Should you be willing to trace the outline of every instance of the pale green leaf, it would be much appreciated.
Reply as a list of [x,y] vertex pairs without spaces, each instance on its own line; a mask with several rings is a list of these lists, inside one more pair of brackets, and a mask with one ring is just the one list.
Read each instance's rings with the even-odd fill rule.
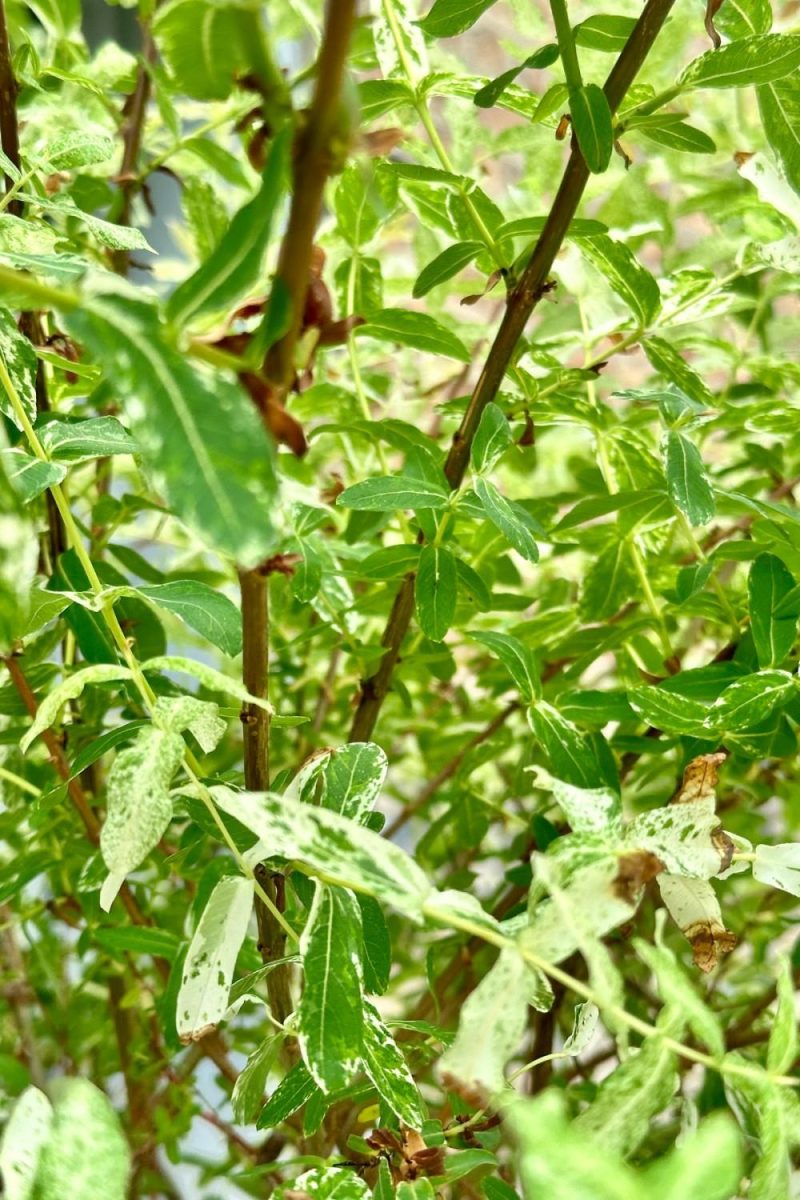
[[61,1078],[53,1084],[54,1115],[51,1130],[43,1148],[36,1178],[36,1200],[64,1200],[64,1196],[82,1197],[101,1197],[105,1200],[127,1200],[130,1168],[130,1150],[116,1113],[107,1097],[88,1080],[80,1078]]
[[420,1129],[424,1118],[424,1110],[419,1092],[403,1055],[387,1027],[381,1020],[378,1013],[368,1001],[364,1003],[363,1050],[363,1063],[365,1071],[384,1101],[402,1123],[411,1129]]
[[765,34],[742,38],[717,50],[708,51],[692,62],[682,75],[678,83],[684,88],[725,88],[767,84],[784,78],[800,66],[800,34]]
[[236,1124],[251,1124],[255,1121],[263,1096],[268,1075],[277,1056],[282,1040],[278,1033],[268,1037],[250,1054],[245,1065],[238,1075],[231,1096],[231,1107]]
[[779,962],[777,993],[778,1003],[769,1038],[767,1057],[767,1067],[769,1071],[779,1075],[790,1072],[797,1058],[798,1038],[795,998],[795,988],[790,961],[783,955]]
[[30,454],[18,447],[0,449],[0,459],[6,477],[23,503],[27,503],[64,479],[68,469],[62,464],[43,460]]
[[654,277],[637,260],[628,246],[605,235],[597,235],[590,238],[581,239],[578,244],[581,251],[591,262],[635,315],[640,326],[645,329],[658,313],[661,303],[658,285]]
[[754,878],[768,886],[776,888],[800,898],[800,843],[785,843],[776,845],[762,844],[756,846],[753,873]]
[[355,334],[360,337],[364,336],[387,342],[394,342],[425,352],[452,358],[465,363],[470,361],[469,351],[456,335],[430,314],[397,308],[383,310],[371,316],[367,323],[356,328]]
[[444,487],[427,480],[397,476],[382,476],[365,480],[348,488],[337,497],[337,504],[341,507],[369,511],[390,511],[398,509],[429,509],[441,511],[449,504],[449,495]]
[[131,671],[125,665],[98,663],[83,668],[73,672],[42,698],[32,725],[20,741],[20,748],[25,754],[35,738],[55,723],[59,711],[66,703],[79,697],[87,685],[122,680],[131,678]]
[[[32,344],[19,329],[13,315],[5,308],[0,308],[0,356],[5,364],[15,390],[30,421],[35,422],[37,413],[36,390],[37,357]],[[0,411],[8,417],[17,428],[22,428],[6,394],[5,388],[0,387]]]
[[55,419],[46,421],[37,431],[44,448],[53,458],[69,463],[118,454],[135,454],[138,450],[138,445],[116,418],[106,416],[74,421]]
[[48,1138],[53,1122],[53,1109],[47,1096],[36,1087],[28,1087],[18,1098],[6,1123],[0,1144],[0,1170],[3,1179],[5,1200],[31,1200],[37,1167],[42,1149]]
[[682,1013],[691,1032],[713,1055],[722,1056],[725,1051],[724,1034],[717,1015],[697,992],[670,950],[664,946],[653,946],[638,938],[634,943],[635,949],[656,977],[659,993],[664,1003],[672,1006]]

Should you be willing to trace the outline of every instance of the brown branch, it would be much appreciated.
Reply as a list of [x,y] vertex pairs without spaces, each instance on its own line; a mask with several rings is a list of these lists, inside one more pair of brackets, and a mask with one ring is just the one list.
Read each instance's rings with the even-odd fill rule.
[[[504,315],[461,423],[454,436],[443,470],[452,489],[460,487],[468,464],[472,442],[484,410],[497,394],[531,314],[544,293],[551,268],[580,202],[589,177],[589,172],[575,139],[559,188],[543,229],[521,278],[509,295]],[[413,611],[413,576],[406,576],[392,609],[382,642],[386,652],[375,675],[364,681],[349,740],[367,740],[373,732]],[[639,70],[676,0],[647,0],[644,9],[605,84],[604,91],[612,112],[616,111]]]
[[[114,213],[114,222],[126,226],[130,225],[133,199],[141,184],[139,179],[138,168],[145,118],[150,98],[152,86],[150,67],[155,62],[157,54],[156,46],[149,29],[145,26],[142,32],[142,61],[138,69],[134,90],[126,103],[124,113],[122,161],[117,179],[119,191]],[[130,264],[130,254],[128,250],[121,249],[113,252],[112,259],[113,269],[123,276],[127,274]]]
[[[0,138],[5,155],[16,167],[20,169],[19,143],[16,104],[18,87],[13,72],[4,1],[0,0]],[[21,200],[13,199],[7,208],[12,215],[20,215],[22,208]],[[13,181],[6,175],[5,180],[7,191],[11,186]]]
[[0,907],[0,943],[2,947],[2,957],[11,972],[10,984],[3,992],[10,1008],[19,1033],[19,1056],[28,1068],[32,1084],[43,1090],[46,1086],[45,1074],[39,1057],[30,1010],[30,1002],[35,994],[28,984],[25,962],[14,932],[12,911],[7,905],[3,903]]

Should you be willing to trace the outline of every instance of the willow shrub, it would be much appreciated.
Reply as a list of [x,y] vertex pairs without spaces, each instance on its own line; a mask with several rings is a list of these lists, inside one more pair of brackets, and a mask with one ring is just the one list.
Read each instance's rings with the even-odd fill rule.
[[537,1200],[781,1200],[797,1192],[800,1141],[793,924],[800,887],[797,636],[800,596],[799,473],[800,39],[793,5],[757,0],[620,0],[617,13],[563,0],[437,0],[424,16],[404,0],[354,1],[122,0],[142,50],[84,41],[79,0],[0,4],[0,118],[6,191],[0,203],[0,404],[3,428],[0,580],[3,1002],[3,1178],[7,1200],[123,1200],[125,1196]]

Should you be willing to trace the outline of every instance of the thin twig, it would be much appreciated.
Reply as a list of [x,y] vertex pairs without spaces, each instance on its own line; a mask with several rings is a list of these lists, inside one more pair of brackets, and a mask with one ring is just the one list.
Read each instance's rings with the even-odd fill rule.
[[[544,293],[551,268],[577,209],[589,178],[588,168],[577,144],[574,140],[571,153],[559,188],[531,257],[518,283],[510,293],[502,321],[459,427],[454,436],[444,467],[445,474],[452,490],[460,487],[468,465],[471,446],[484,409],[496,397],[531,314]],[[376,673],[364,682],[351,729],[350,740],[367,740],[374,730],[413,611],[414,576],[405,577],[395,598],[382,641],[385,652]],[[604,89],[612,113],[616,111],[639,70],[676,0],[649,0],[607,80]]]

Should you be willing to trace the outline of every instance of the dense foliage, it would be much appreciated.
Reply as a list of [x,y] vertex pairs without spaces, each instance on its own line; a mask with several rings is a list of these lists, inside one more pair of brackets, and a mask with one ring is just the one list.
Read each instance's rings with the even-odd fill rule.
[[0,468],[0,859],[2,1174],[7,1200],[123,1200],[124,1196],[536,1200],[780,1200],[800,1193],[793,919],[800,890],[797,628],[800,606],[799,434],[800,42],[795,4],[754,0],[615,0],[612,14],[566,0],[438,0],[423,14],[412,0],[120,0],[108,9],[139,49],[90,37],[100,7],[75,0],[0,0]]

